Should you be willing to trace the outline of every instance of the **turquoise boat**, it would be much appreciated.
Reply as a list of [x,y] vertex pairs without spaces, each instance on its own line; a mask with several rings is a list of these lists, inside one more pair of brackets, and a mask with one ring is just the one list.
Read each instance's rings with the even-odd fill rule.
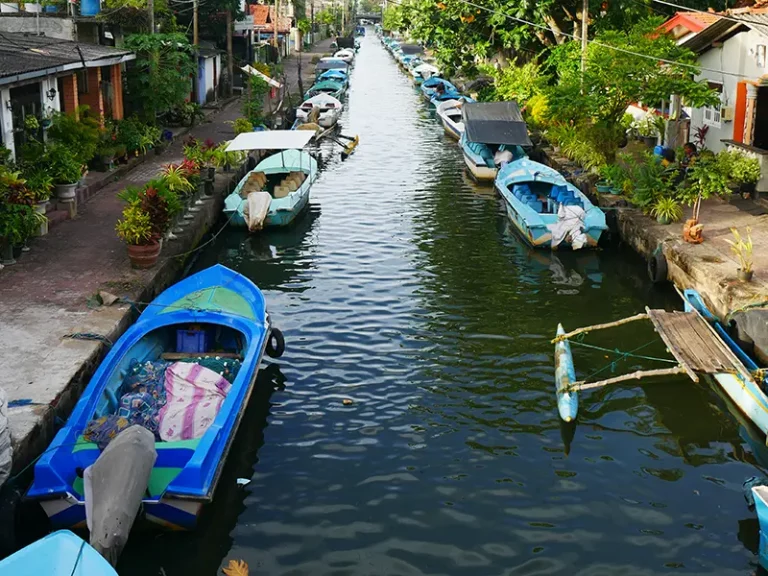
[[457,88],[449,81],[437,76],[433,76],[419,84],[422,95],[427,101],[431,101],[436,96],[438,96],[438,86],[442,88],[442,93],[452,94],[451,98],[455,99],[461,96]]
[[94,549],[86,542],[68,530],[59,530],[29,545],[1,561],[0,562],[0,576],[118,576],[114,568]]
[[321,93],[327,94],[341,101],[346,90],[346,84],[337,80],[323,80],[315,83],[304,95],[304,100],[307,100]]
[[[141,507],[145,520],[172,529],[194,529],[204,506],[212,500],[231,446],[252,392],[264,351],[276,358],[282,354],[284,343],[280,331],[272,327],[261,291],[249,279],[221,265],[216,265],[184,279],[161,293],[141,314],[136,322],[115,343],[90,380],[69,418],[34,467],[34,478],[26,498],[39,501],[55,528],[84,527],[86,520],[84,470],[95,463],[101,452],[95,439],[84,435],[93,422],[113,422],[112,430],[129,425],[135,416],[123,414],[125,398],[136,396],[137,385],[164,389],[162,406],[154,425],[156,458]],[[220,393],[204,394],[201,398],[213,398],[203,405],[184,403],[181,390],[192,391],[176,374],[199,374],[213,378]],[[165,402],[165,395],[177,390],[176,400]],[[218,402],[218,408],[209,409],[213,402]],[[183,428],[177,418],[184,416]],[[205,389],[195,387],[195,395]],[[228,384],[222,379],[229,373]]]
[[[247,227],[253,231],[266,227],[288,226],[308,205],[312,185],[318,175],[317,161],[303,149],[313,136],[314,132],[303,130],[286,130],[249,133],[238,135],[227,150],[281,150],[264,159],[251,171],[242,178],[233,192],[225,199],[224,214],[233,226]],[[263,212],[260,221],[256,221],[257,215],[253,213],[246,215],[246,209],[253,194],[259,194],[263,199]],[[258,134],[264,135],[260,137],[251,136]]]
[[338,69],[332,69],[324,72],[317,77],[318,82],[329,80],[339,82],[343,84],[345,91],[349,86],[349,77],[348,73],[342,70]]
[[571,184],[557,171],[547,166],[524,157],[516,159],[500,168],[495,179],[495,187],[503,199],[508,217],[523,238],[532,246],[538,248],[555,248],[568,247],[574,249],[585,247],[597,247],[601,236],[607,228],[604,212],[597,207],[577,188]]

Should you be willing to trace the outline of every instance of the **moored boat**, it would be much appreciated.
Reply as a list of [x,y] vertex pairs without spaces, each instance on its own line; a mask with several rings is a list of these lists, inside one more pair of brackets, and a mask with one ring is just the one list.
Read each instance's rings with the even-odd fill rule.
[[345,92],[346,86],[342,82],[335,80],[322,80],[317,82],[311,87],[307,91],[304,96],[305,101],[320,94],[326,94],[338,100],[340,100]]
[[419,85],[433,76],[440,76],[440,70],[432,64],[421,62],[410,70],[412,78],[415,84]]
[[527,133],[527,127],[515,102],[466,102],[462,107],[462,118],[464,129],[460,142],[466,167],[474,179],[481,181],[493,181],[497,174],[495,155],[498,152],[511,154],[514,159],[526,156],[520,147],[528,147],[532,145]]
[[322,81],[329,80],[339,82],[343,84],[346,90],[349,86],[349,77],[348,72],[340,69],[332,69],[324,72],[317,77],[317,81]]
[[194,529],[204,505],[212,501],[227,456],[255,384],[256,377],[264,351],[276,356],[282,355],[282,336],[270,323],[262,293],[249,279],[219,264],[184,279],[161,293],[111,348],[86,387],[69,419],[34,467],[34,479],[26,497],[39,500],[55,527],[84,526],[86,515],[84,469],[94,464],[107,443],[127,427],[137,423],[155,434],[156,458],[141,506],[146,520],[174,529]]
[[0,576],[117,576],[115,569],[93,548],[86,542],[68,530],[59,530],[23,548],[0,562]]
[[281,150],[264,159],[242,179],[233,192],[225,199],[224,212],[233,226],[247,226],[252,232],[271,226],[285,226],[291,223],[308,204],[311,187],[318,174],[317,161],[303,149],[314,136],[314,132],[298,130],[255,132],[238,135],[229,146],[228,151],[243,150]]
[[453,94],[454,99],[460,95],[458,89],[449,81],[437,76],[433,76],[421,83],[420,88],[424,98],[429,101],[441,92],[444,93]]
[[333,58],[337,59],[341,59],[349,65],[353,62],[355,57],[355,53],[353,49],[341,49],[334,54]]
[[436,113],[440,119],[446,133],[459,141],[464,131],[464,127],[461,108],[465,101],[473,101],[467,97],[460,99],[449,99],[439,103],[436,108]]
[[527,242],[535,248],[558,248],[565,246],[574,249],[585,247],[597,247],[600,237],[607,228],[604,212],[597,207],[577,188],[571,184],[557,171],[545,165],[533,161],[525,157],[520,157],[500,167],[494,185],[504,201],[508,218]]
[[344,60],[328,57],[326,57],[319,60],[315,67],[315,76],[317,79],[320,75],[329,70],[341,70],[349,74],[349,65]]
[[329,128],[336,125],[343,109],[343,106],[339,100],[328,94],[324,93],[320,93],[302,102],[296,112],[297,121],[303,123],[307,121],[314,108],[318,109],[316,123],[323,128]]

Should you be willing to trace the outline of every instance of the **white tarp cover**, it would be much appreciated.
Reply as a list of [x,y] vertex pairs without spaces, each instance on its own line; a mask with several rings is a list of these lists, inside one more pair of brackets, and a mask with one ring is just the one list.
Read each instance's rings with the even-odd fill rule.
[[258,76],[264,80],[271,86],[277,88],[281,88],[282,84],[252,67],[250,65],[246,65],[240,69],[251,75]]
[[2,486],[8,478],[10,474],[12,466],[12,449],[10,431],[8,420],[8,404],[7,395],[4,389],[0,388],[0,486]]
[[271,130],[267,131],[259,131],[239,134],[235,139],[230,142],[226,149],[227,152],[239,151],[262,150],[279,150],[300,149],[304,148],[313,137],[313,133],[304,131],[284,130]]
[[414,72],[421,74],[428,73],[432,75],[439,73],[439,69],[432,65],[427,63],[423,63],[414,68]]
[[[302,103],[301,107],[310,108],[310,109],[315,106],[320,107],[326,107],[330,104],[337,108],[341,109],[342,105],[340,101],[332,96],[326,93],[320,93],[306,100]],[[309,106],[305,105],[309,104]]]
[[577,250],[583,248],[587,243],[587,237],[584,231],[584,222],[586,211],[580,206],[565,206],[561,205],[558,211],[558,221],[554,224],[548,225],[552,235],[551,244],[553,248],[558,246],[562,242],[570,239],[570,244],[573,250]]

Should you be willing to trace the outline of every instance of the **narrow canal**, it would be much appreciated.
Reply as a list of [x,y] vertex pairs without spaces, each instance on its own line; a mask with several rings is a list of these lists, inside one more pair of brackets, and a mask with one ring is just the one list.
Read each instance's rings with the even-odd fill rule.
[[[680,380],[609,388],[584,393],[579,425],[562,427],[555,411],[551,338],[559,320],[568,328],[611,320],[653,307],[679,307],[675,295],[649,287],[643,262],[626,250],[556,254],[528,249],[508,225],[492,188],[475,186],[463,174],[460,150],[446,136],[416,91],[372,33],[363,39],[343,120],[344,133],[361,135],[359,151],[345,163],[328,147],[326,167],[313,189],[309,212],[291,229],[251,236],[237,230],[227,231],[198,258],[197,269],[219,262],[246,274],[264,291],[273,320],[286,333],[287,354],[262,373],[216,497],[202,528],[193,534],[150,533],[133,536],[119,566],[121,575],[213,575],[230,559],[245,559],[252,575],[580,574],[584,575],[749,574],[756,570],[757,523],[741,496],[741,482],[760,466],[747,432],[708,387]],[[634,325],[588,340],[606,347],[630,350],[654,338],[651,328]],[[581,377],[611,366],[604,351],[573,349]],[[644,353],[660,356],[664,348],[651,345]]]

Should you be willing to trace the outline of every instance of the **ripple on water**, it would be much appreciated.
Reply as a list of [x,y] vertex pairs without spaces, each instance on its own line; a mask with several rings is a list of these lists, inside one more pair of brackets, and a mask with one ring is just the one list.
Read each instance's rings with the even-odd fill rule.
[[[253,574],[416,575],[439,574],[637,576],[666,573],[745,574],[755,566],[738,521],[749,517],[735,488],[754,470],[736,450],[745,451],[739,428],[705,388],[679,382],[607,388],[584,394],[579,425],[561,426],[554,407],[551,335],[559,320],[569,328],[619,318],[647,305],[677,307],[669,295],[646,289],[644,266],[627,252],[553,253],[529,250],[512,231],[491,188],[475,186],[462,173],[459,149],[446,138],[412,86],[370,34],[359,53],[343,118],[343,132],[361,135],[359,150],[345,163],[326,145],[326,167],[313,188],[310,209],[292,228],[251,236],[228,230],[201,256],[198,268],[219,261],[252,278],[264,291],[272,317],[286,335],[288,347],[271,376],[258,379],[263,391],[247,415],[206,527],[195,534],[131,539],[120,574],[212,574],[229,558],[245,558]],[[654,337],[650,329],[635,327],[593,340],[606,347],[634,348]],[[603,353],[578,349],[576,362],[584,377],[610,362]],[[245,490],[235,487],[236,475],[253,479]]]

